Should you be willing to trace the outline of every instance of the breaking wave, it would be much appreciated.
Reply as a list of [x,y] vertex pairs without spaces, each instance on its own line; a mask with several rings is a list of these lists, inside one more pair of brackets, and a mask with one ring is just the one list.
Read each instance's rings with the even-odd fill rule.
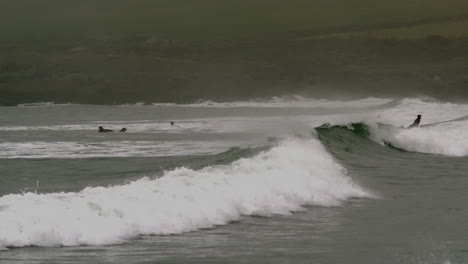
[[468,128],[468,121],[466,117],[453,120],[447,121],[411,128],[401,126],[399,127],[387,124],[379,123],[356,123],[345,125],[339,125],[327,128],[332,129],[345,128],[352,131],[357,135],[366,137],[382,145],[388,146],[410,152],[416,152],[430,154],[442,155],[452,157],[460,157],[468,155],[468,137],[465,132]]
[[0,198],[0,248],[31,246],[57,246],[102,245],[121,243],[140,235],[159,235],[176,234],[229,223],[250,215],[267,216],[278,214],[286,215],[302,209],[304,205],[325,206],[337,206],[347,199],[354,197],[373,197],[370,193],[352,182],[343,167],[334,160],[319,141],[313,138],[307,139],[285,139],[270,149],[261,152],[250,158],[242,158],[227,165],[215,165],[196,170],[181,168],[166,172],[160,178],[146,177],[125,185],[104,187],[89,187],[79,192],[59,193],[30,193],[6,195]]

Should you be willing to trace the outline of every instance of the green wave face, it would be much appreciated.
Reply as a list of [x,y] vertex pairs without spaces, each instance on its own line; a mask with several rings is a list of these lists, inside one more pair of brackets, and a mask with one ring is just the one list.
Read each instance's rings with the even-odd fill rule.
[[371,164],[378,164],[390,162],[404,163],[409,162],[413,159],[437,160],[442,159],[447,160],[459,158],[466,159],[466,152],[460,150],[457,152],[453,145],[454,143],[449,135],[445,140],[438,128],[432,129],[438,125],[453,122],[461,122],[466,120],[465,116],[457,119],[425,125],[417,128],[410,129],[402,127],[396,127],[388,124],[378,123],[374,124],[358,123],[351,123],[347,125],[342,125],[330,126],[326,124],[316,128],[317,136],[334,156],[346,163],[358,164],[363,162]]
[[365,163],[370,164],[376,164],[387,161],[390,159],[404,159],[410,156],[427,155],[425,154],[407,152],[393,146],[389,143],[384,142],[381,144],[373,140],[372,129],[370,126],[364,123],[352,123],[347,125],[327,126],[322,126],[315,129],[319,139],[329,150],[333,155],[345,163],[360,164],[366,167]]

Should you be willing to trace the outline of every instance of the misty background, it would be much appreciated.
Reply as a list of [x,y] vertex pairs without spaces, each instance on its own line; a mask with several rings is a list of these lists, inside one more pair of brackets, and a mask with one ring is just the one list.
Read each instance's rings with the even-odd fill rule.
[[216,0],[5,0],[0,2],[0,105],[15,105],[21,103],[48,101],[63,103],[114,104],[144,102],[173,102],[184,103],[206,100],[228,101],[296,94],[320,98],[333,98],[346,99],[372,96],[389,97],[432,97],[443,100],[464,101],[468,100],[468,0],[399,0],[387,1],[365,0],[252,0],[246,1]]

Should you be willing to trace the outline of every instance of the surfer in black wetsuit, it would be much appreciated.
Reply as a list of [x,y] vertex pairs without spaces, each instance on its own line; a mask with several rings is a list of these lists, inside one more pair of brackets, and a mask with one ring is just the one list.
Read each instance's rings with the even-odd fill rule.
[[408,127],[410,128],[419,126],[421,119],[421,115],[418,115],[414,122],[413,123],[413,124]]
[[113,130],[109,129],[105,129],[101,126],[100,125],[98,132],[113,132]]
[[119,130],[119,132],[126,132],[128,130],[125,128],[121,128],[123,129]]

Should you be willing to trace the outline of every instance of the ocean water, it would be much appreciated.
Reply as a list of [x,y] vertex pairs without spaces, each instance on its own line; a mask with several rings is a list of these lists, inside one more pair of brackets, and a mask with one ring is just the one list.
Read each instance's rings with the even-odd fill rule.
[[[468,106],[420,99],[365,98],[353,101],[328,101],[293,96],[260,101],[236,102],[201,102],[189,105],[165,104],[143,104],[110,106],[40,103],[0,108],[0,263],[357,263],[394,263],[443,264],[468,263],[468,133]],[[418,113],[422,115],[421,127],[407,129]],[[114,133],[97,133],[98,126],[113,129]],[[116,132],[124,127],[128,129],[126,133]]]

